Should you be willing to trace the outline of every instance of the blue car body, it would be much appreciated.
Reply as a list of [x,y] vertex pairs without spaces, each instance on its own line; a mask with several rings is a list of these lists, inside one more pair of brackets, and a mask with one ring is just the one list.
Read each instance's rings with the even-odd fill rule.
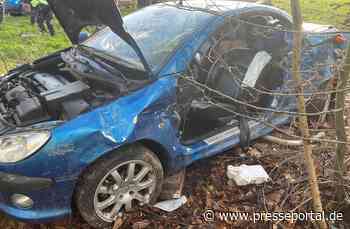
[[18,13],[18,14],[22,13],[22,5],[23,1],[21,0],[6,0],[4,3],[5,9],[7,12],[12,13]]
[[[238,145],[240,132],[238,127],[231,129],[226,137],[216,142],[215,138],[197,141],[191,144],[185,145],[180,142],[176,116],[172,108],[176,101],[178,81],[178,73],[185,72],[195,53],[217,28],[223,24],[226,16],[233,16],[248,12],[260,11],[273,12],[289,18],[287,14],[275,8],[261,5],[249,4],[239,5],[231,2],[219,12],[224,13],[212,16],[195,32],[182,41],[161,67],[153,72],[153,80],[143,87],[108,104],[81,115],[65,123],[57,122],[47,122],[28,127],[26,129],[49,129],[51,133],[51,140],[32,156],[20,162],[9,164],[0,164],[0,173],[23,175],[27,177],[36,177],[53,179],[53,183],[49,188],[40,190],[33,190],[21,193],[31,197],[34,201],[34,207],[30,209],[19,209],[11,204],[11,192],[0,192],[0,211],[18,219],[33,222],[45,222],[71,215],[72,211],[72,200],[77,182],[82,173],[87,167],[106,154],[114,151],[120,147],[138,142],[157,151],[158,155],[162,162],[167,174],[171,174],[187,166],[200,159],[212,156]],[[332,47],[328,44],[315,46],[304,49],[303,70],[311,69],[318,64],[335,62],[334,51],[337,47]],[[259,121],[250,121],[251,138],[256,139],[272,132],[272,128]],[[275,125],[285,124],[290,120],[290,116],[266,112],[266,119]],[[295,110],[295,96],[279,98],[279,106],[285,110]],[[320,84],[329,80],[333,74],[332,68],[328,65],[318,69],[323,78],[315,84]],[[306,38],[318,45],[325,40],[325,35],[308,34]],[[280,31],[279,35],[292,45],[292,33]],[[290,72],[286,71],[285,78],[291,78]],[[332,37],[338,33],[330,32],[328,37]],[[22,69],[21,68],[12,71],[12,75]]]

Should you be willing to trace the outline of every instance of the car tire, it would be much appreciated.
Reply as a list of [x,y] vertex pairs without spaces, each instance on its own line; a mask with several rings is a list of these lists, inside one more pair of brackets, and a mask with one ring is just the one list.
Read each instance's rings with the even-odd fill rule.
[[[75,194],[75,204],[80,214],[87,223],[95,228],[112,228],[114,220],[136,204],[154,204],[160,195],[162,187],[164,175],[162,164],[156,155],[151,151],[141,145],[133,145],[118,150],[109,154],[96,162],[85,171],[78,183]],[[108,201],[116,203],[107,206]],[[148,186],[148,188],[142,189],[140,188]],[[133,174],[133,176],[128,175]]]

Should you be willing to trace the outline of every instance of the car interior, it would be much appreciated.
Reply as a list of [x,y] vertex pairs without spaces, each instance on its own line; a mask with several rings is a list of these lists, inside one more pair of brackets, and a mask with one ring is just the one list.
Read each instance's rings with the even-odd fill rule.
[[[231,18],[208,39],[196,53],[186,75],[178,79],[178,93],[177,110],[181,118],[181,123],[179,128],[182,144],[189,145],[234,127],[240,127],[242,133],[242,122],[245,122],[247,129],[245,134],[249,136],[248,117],[262,118],[265,112],[244,105],[245,103],[261,108],[271,107],[275,97],[263,91],[275,91],[282,85],[285,72],[278,64],[281,59],[281,54],[285,50],[287,45],[281,36],[276,35],[275,31],[266,32],[265,26],[273,26],[279,31],[289,24],[283,23],[273,16],[255,15],[242,18]],[[243,81],[250,65],[257,54],[263,50],[271,55],[272,59],[263,69],[257,79],[254,88],[243,85]],[[252,25],[258,23],[261,27]]]

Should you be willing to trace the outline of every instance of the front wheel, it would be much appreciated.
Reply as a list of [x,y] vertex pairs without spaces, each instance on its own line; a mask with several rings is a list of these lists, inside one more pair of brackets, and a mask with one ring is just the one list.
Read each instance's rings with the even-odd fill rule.
[[90,167],[84,174],[77,187],[75,199],[78,210],[84,219],[92,226],[96,228],[104,228],[112,226],[113,222],[127,212],[131,211],[136,205],[151,204],[155,203],[160,194],[164,175],[161,163],[156,155],[148,149],[139,145],[135,145],[117,151],[103,158]]

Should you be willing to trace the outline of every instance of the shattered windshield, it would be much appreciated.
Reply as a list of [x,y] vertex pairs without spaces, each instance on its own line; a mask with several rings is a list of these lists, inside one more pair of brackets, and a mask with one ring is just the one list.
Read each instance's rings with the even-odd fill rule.
[[[162,4],[149,7],[131,14],[123,18],[126,31],[129,32],[139,45],[146,59],[152,70],[156,69],[180,43],[187,35],[200,28],[212,17],[212,14],[204,12],[181,9],[173,6]],[[105,28],[83,44],[104,52],[109,55],[116,57],[135,65],[142,66],[142,63],[132,48],[108,28]]]

